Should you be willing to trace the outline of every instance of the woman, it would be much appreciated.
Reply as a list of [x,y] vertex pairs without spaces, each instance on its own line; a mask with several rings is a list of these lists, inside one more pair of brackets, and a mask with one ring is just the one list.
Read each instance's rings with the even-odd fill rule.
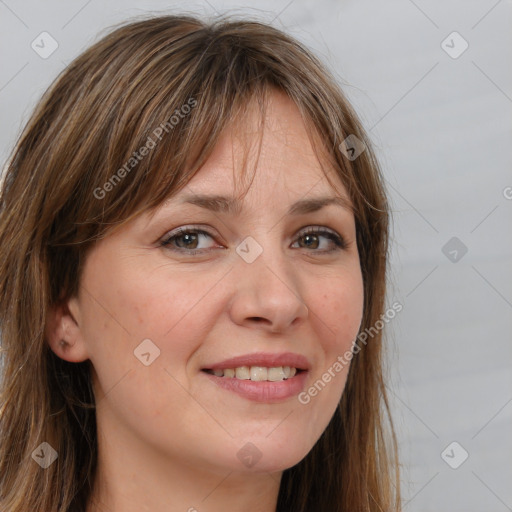
[[[383,313],[386,275],[388,212],[380,170],[362,126],[331,76],[305,48],[275,28],[256,22],[220,19],[210,24],[190,16],[163,16],[132,22],[113,31],[70,64],[43,97],[7,165],[0,200],[0,317],[3,363],[0,453],[0,507],[2,511],[250,511],[399,511],[398,468],[393,428],[385,428],[386,392],[381,369],[381,331],[373,327]],[[371,328],[375,331],[370,340],[357,338]]]

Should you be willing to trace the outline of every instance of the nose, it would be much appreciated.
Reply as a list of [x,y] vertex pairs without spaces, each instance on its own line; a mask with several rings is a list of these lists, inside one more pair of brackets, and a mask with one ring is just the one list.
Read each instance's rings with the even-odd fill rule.
[[263,329],[271,333],[284,332],[301,324],[307,319],[309,310],[302,296],[299,276],[294,273],[290,262],[284,255],[275,253],[271,255],[267,249],[253,263],[248,263],[242,260],[235,263],[239,268],[233,273],[236,280],[236,289],[230,304],[229,312],[233,322],[246,327]]

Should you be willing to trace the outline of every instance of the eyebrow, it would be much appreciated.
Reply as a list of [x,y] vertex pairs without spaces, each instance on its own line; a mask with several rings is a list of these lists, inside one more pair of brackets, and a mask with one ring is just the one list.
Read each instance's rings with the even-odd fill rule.
[[[241,213],[242,206],[240,201],[236,198],[219,195],[188,195],[183,198],[182,204],[190,204],[213,211],[237,215]],[[293,216],[315,212],[329,205],[335,205],[353,212],[353,207],[347,199],[335,196],[325,196],[314,198],[302,199],[292,204],[286,214]]]

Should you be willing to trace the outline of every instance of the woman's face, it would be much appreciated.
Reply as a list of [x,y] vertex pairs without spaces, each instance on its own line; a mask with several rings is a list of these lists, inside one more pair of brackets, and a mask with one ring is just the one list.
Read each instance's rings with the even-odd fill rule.
[[[92,360],[98,428],[105,447],[124,446],[127,452],[212,471],[280,471],[296,464],[308,453],[328,425],[342,394],[348,371],[345,352],[351,349],[362,319],[363,289],[353,213],[338,202],[320,207],[304,202],[337,195],[323,174],[296,106],[281,93],[274,93],[268,109],[259,158],[254,150],[249,153],[249,168],[257,164],[255,178],[238,210],[227,210],[223,201],[187,201],[192,196],[235,196],[234,172],[239,174],[245,152],[236,130],[225,131],[209,160],[184,189],[151,214],[143,214],[101,240],[87,256],[78,296],[67,303],[76,327],[68,329],[69,360]],[[244,119],[244,127],[253,126],[257,117]],[[343,198],[349,202],[345,189],[340,185]],[[251,140],[259,139],[255,128]]]

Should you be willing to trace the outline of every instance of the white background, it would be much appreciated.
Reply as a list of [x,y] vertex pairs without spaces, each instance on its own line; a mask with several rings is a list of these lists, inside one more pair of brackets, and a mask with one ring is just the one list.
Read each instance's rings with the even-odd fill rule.
[[[335,73],[373,140],[386,177],[393,209],[392,279],[389,290],[389,305],[398,299],[404,306],[388,328],[390,392],[400,443],[403,467],[404,512],[500,512],[512,509],[512,282],[512,199],[512,161],[511,117],[512,109],[512,1],[468,0],[428,2],[424,0],[342,1],[279,0],[256,2],[194,2],[75,0],[70,1],[0,0],[0,103],[1,107],[0,154],[2,164],[38,98],[57,74],[108,26],[147,11],[246,14],[267,21],[297,37],[315,51]],[[454,440],[470,455],[458,469],[451,469],[440,454]],[[58,42],[57,50],[44,60],[30,46],[44,30]],[[461,259],[460,245],[454,263],[441,250],[453,236],[468,249]],[[461,460],[462,448],[447,451],[452,465]],[[466,43],[470,46],[459,57],[453,59],[441,45],[456,55]]]

